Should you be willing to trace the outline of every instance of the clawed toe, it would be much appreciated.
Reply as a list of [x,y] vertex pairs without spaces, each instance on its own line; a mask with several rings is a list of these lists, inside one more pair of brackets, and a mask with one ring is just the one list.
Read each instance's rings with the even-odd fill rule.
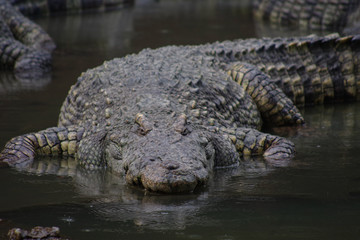
[[281,139],[275,142],[265,151],[263,156],[267,159],[272,160],[279,160],[292,158],[295,154],[295,147],[293,143],[292,142],[285,139]]

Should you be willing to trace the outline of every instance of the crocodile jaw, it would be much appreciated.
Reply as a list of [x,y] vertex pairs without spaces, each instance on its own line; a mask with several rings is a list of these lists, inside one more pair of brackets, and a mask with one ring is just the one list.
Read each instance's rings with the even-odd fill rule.
[[195,167],[191,166],[181,166],[175,162],[152,162],[144,167],[140,172],[128,171],[126,174],[126,181],[130,184],[143,186],[147,190],[155,192],[171,193],[184,192],[192,192],[199,186],[204,185],[207,181],[209,177],[209,171],[203,166],[199,166]]

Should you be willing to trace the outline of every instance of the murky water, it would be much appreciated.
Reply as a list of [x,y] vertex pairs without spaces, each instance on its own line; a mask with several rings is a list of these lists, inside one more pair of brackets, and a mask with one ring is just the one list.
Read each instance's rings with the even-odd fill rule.
[[[126,186],[122,179],[105,172],[87,173],[72,167],[68,170],[73,177],[57,175],[40,175],[41,169],[56,169],[57,165],[48,166],[45,158],[32,174],[18,172],[12,169],[0,169],[0,240],[9,228],[16,226],[27,228],[39,225],[60,227],[63,235],[76,239],[290,239],[357,239],[360,235],[360,132],[360,103],[344,103],[331,106],[321,106],[303,109],[307,127],[299,129],[274,129],[279,133],[293,140],[297,147],[297,156],[285,166],[277,166],[259,159],[248,159],[239,168],[217,170],[207,187],[196,194],[170,195],[145,194],[142,190]],[[35,19],[54,37],[58,47],[54,55],[54,71],[51,79],[46,79],[39,84],[14,81],[2,75],[0,82],[0,146],[4,145],[7,140],[14,136],[56,125],[60,106],[69,88],[82,71],[100,64],[105,60],[135,52],[147,47],[156,47],[172,44],[194,44],[229,39],[255,37],[261,35],[258,28],[253,22],[249,8],[244,2],[232,0],[184,1],[139,1],[133,8],[104,13],[61,16]],[[68,165],[72,166],[70,158]]]

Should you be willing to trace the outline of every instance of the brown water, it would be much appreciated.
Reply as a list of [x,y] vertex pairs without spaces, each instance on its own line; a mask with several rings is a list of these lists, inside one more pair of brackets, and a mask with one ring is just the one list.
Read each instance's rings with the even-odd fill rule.
[[[303,109],[307,127],[300,129],[280,129],[283,135],[294,141],[297,147],[297,156],[285,166],[275,166],[260,159],[248,159],[239,168],[216,170],[207,188],[195,194],[173,195],[154,195],[126,186],[122,179],[105,172],[89,173],[79,171],[74,177],[23,173],[10,169],[0,169],[0,240],[9,228],[16,226],[27,228],[37,225],[59,226],[63,234],[73,239],[279,239],[357,239],[360,235],[360,128],[360,103],[344,103],[331,106],[322,106]],[[36,19],[56,41],[58,47],[54,55],[52,78],[34,86],[28,83],[12,81],[1,74],[0,87],[0,146],[14,136],[56,125],[60,106],[69,88],[83,71],[101,64],[105,60],[136,52],[147,47],[153,48],[171,44],[195,44],[228,39],[255,37],[262,35],[252,18],[251,13],[246,3],[234,0],[160,1],[140,1],[132,8],[104,13],[92,13]]]

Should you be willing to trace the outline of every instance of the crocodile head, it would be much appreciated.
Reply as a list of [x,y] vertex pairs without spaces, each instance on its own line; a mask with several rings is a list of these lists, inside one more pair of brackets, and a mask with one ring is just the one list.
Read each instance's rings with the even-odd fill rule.
[[123,172],[126,177],[126,181],[131,184],[143,186],[147,190],[159,192],[191,192],[198,186],[202,185],[207,181],[214,164],[215,152],[214,147],[206,134],[206,131],[194,129],[192,125],[187,123],[185,114],[179,114],[169,118],[158,117],[156,121],[151,117],[147,118],[144,114],[138,113],[135,118],[126,134],[110,133],[105,151],[105,157],[108,165],[116,172]]

